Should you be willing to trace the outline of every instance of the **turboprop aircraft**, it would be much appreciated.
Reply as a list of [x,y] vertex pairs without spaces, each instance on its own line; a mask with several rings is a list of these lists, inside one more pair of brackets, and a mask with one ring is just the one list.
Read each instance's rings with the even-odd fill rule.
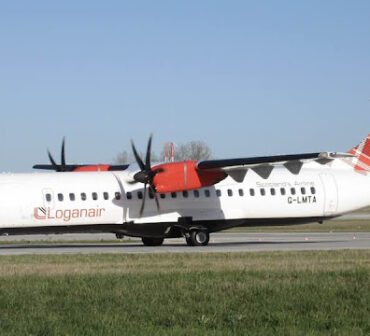
[[[151,136],[148,142],[145,160],[140,157],[133,143],[132,148],[137,164],[110,170],[73,172],[57,168],[55,161],[51,164],[58,172],[23,174],[0,174],[0,234],[60,233],[71,232],[110,232],[120,235],[141,237],[144,245],[161,245],[165,239],[184,237],[188,245],[208,245],[210,233],[237,226],[259,226],[299,224],[323,221],[370,205],[370,135],[357,146],[347,153],[327,152],[217,160],[173,162],[151,165]],[[61,166],[66,166],[63,156]],[[81,165],[72,170],[90,165]]]

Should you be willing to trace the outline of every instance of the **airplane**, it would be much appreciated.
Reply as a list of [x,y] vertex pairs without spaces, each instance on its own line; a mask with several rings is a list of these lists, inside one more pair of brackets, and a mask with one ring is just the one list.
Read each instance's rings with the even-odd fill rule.
[[[158,246],[163,244],[164,239],[184,237],[188,246],[203,246],[208,245],[211,233],[239,226],[264,226],[300,224],[323,221],[370,205],[370,133],[360,144],[347,152],[325,152],[230,159],[172,162],[151,165],[151,147],[152,139],[150,135],[144,161],[139,155],[133,142],[131,144],[136,163],[116,170],[88,171],[75,172],[75,170],[42,173],[0,174],[0,234],[69,233],[105,232],[141,238],[145,246]],[[52,160],[51,166],[55,169],[58,165]],[[61,166],[66,165],[62,154]],[[78,165],[74,169],[90,166]]]

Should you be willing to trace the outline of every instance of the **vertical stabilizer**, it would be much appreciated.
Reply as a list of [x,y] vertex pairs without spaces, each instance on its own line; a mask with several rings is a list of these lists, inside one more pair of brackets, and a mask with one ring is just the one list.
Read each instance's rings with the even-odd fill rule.
[[349,151],[349,153],[355,155],[356,157],[354,160],[355,166],[355,170],[360,171],[370,171],[370,133],[361,143]]

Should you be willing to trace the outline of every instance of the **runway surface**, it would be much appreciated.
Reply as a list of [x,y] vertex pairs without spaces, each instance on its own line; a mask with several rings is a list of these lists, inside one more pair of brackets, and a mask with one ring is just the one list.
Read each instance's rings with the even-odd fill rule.
[[[363,232],[361,233],[216,233],[211,235],[211,239],[209,245],[204,247],[190,247],[186,245],[184,239],[170,239],[166,240],[163,246],[155,247],[149,247],[143,246],[137,239],[132,242],[118,243],[109,243],[103,241],[115,239],[112,234],[57,235],[39,236],[23,236],[1,237],[2,244],[0,244],[0,255],[43,254],[60,254],[129,253],[173,253],[196,252],[242,252],[265,251],[291,251],[316,250],[361,249],[370,249],[370,232]],[[3,241],[19,241],[23,239],[28,241],[33,240],[45,240],[45,243],[39,244],[25,244],[19,243],[7,244]],[[74,240],[103,240],[98,243],[92,242],[77,243],[70,242]],[[67,243],[51,243],[52,240],[60,241],[64,239]]]

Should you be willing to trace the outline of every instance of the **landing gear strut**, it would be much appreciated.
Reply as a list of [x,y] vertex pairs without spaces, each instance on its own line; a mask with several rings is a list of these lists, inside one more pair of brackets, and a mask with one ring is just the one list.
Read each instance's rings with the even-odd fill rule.
[[154,238],[142,237],[142,241],[145,246],[159,246],[163,244],[164,239],[162,238]]
[[191,230],[188,237],[186,237],[186,242],[188,246],[206,246],[209,242],[210,236],[208,231],[206,230]]

